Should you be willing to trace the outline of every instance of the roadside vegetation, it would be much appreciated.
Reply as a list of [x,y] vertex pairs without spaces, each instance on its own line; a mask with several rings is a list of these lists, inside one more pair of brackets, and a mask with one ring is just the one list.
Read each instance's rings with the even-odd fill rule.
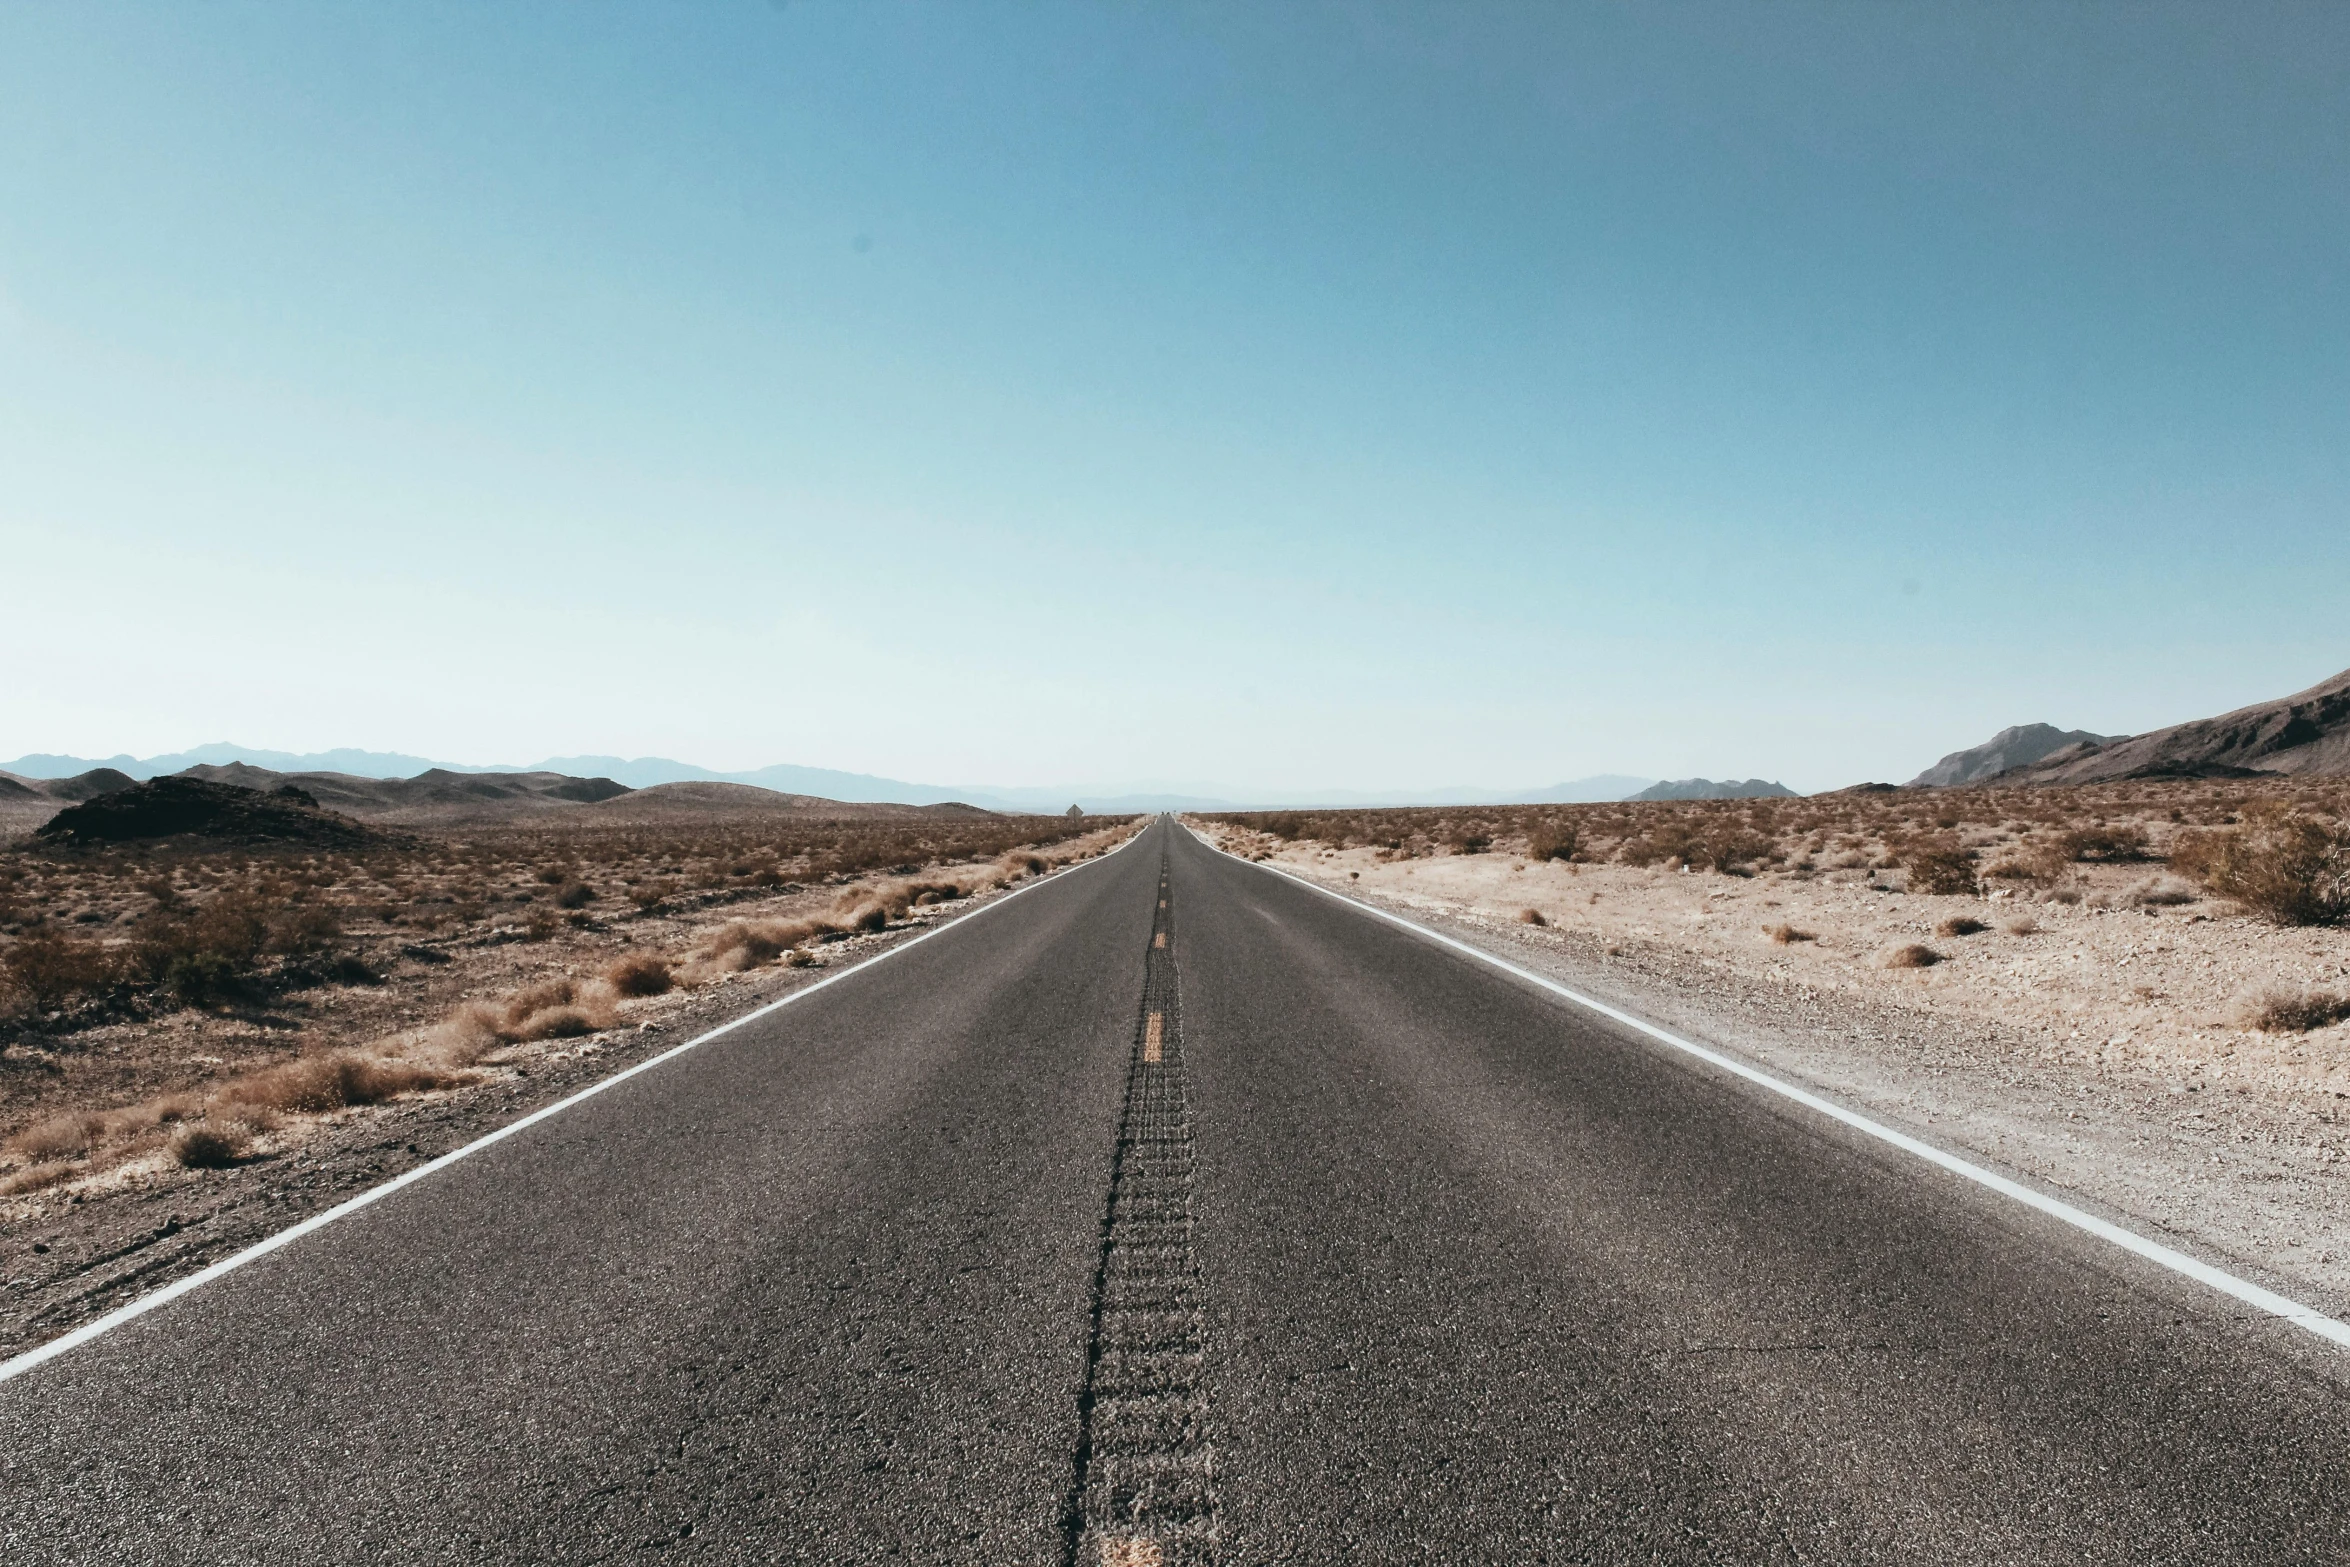
[[2144,867],[2145,875],[2119,896],[2135,904],[2164,907],[2215,899],[2282,926],[2339,925],[2350,919],[2350,789],[2339,780],[2229,779],[2004,790],[1901,790],[1876,785],[1794,800],[1650,802],[1587,805],[1228,813],[1206,819],[1260,836],[1262,854],[1281,844],[1318,843],[1334,850],[1373,848],[1381,861],[1506,852],[1533,862],[1618,865],[1748,878],[1767,873],[1798,879],[1861,871],[1890,890],[1930,896],[1973,897],[1997,888],[2022,898],[2079,901],[2086,866]]
[[1125,835],[1124,819],[971,815],[903,819],[761,819],[554,831],[517,826],[391,839],[335,851],[296,845],[249,848],[186,840],[81,850],[23,843],[0,851],[0,1196],[37,1191],[142,1161],[193,1170],[225,1167],[289,1144],[302,1120],[484,1080],[516,1048],[591,1040],[693,991],[769,965],[818,966],[828,950],[1109,847]]

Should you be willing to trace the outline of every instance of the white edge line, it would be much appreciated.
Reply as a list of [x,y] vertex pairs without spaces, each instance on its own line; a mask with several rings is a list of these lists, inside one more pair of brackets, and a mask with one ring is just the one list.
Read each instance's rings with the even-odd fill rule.
[[2345,1348],[2350,1348],[2350,1325],[2328,1315],[1851,1110],[1718,1051],[1693,1042],[1492,953],[1282,869],[1234,856],[1202,838],[1208,848],[1244,865],[1265,871],[1483,962],[1916,1157]]
[[1018,896],[1085,867],[1104,862],[1139,839],[1146,826],[1109,851],[1033,881],[983,905],[674,1046],[278,1232],[234,1254],[0,1364],[0,1382],[6,1382],[395,1193],[405,1187],[723,1035],[844,980],[1006,904]]

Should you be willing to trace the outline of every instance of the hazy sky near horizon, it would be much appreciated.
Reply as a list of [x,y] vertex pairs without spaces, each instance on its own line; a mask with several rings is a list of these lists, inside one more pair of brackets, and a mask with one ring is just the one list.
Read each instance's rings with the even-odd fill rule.
[[2350,11],[2338,6],[889,4],[531,5],[40,5],[0,7],[0,544],[9,639],[0,752],[153,753],[222,738],[293,751],[352,745],[478,762],[580,752],[671,755],[722,768],[791,761],[921,780],[1038,784],[1182,780],[1243,790],[1531,785],[1598,772],[1779,778],[1801,790],[1901,777],[2017,721],[2131,732],[2299,689],[2350,663]]

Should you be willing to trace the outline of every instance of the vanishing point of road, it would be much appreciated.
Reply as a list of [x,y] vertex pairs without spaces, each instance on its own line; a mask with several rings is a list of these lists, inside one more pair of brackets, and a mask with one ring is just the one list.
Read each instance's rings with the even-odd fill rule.
[[1063,873],[535,1124],[0,1384],[0,1560],[9,1563],[877,1562],[1007,1564],[1360,1563],[2350,1563],[2350,1405],[2343,1350],[1337,899],[1216,853],[1164,820],[1117,853]]

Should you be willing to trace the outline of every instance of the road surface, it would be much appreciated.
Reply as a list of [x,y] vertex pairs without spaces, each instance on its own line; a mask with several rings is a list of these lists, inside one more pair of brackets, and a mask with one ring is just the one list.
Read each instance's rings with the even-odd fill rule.
[[2350,1409],[2339,1351],[2046,1218],[1161,823],[1124,851],[1073,870],[442,1170],[0,1386],[0,1561],[59,1562],[1467,1563],[2350,1563]]

